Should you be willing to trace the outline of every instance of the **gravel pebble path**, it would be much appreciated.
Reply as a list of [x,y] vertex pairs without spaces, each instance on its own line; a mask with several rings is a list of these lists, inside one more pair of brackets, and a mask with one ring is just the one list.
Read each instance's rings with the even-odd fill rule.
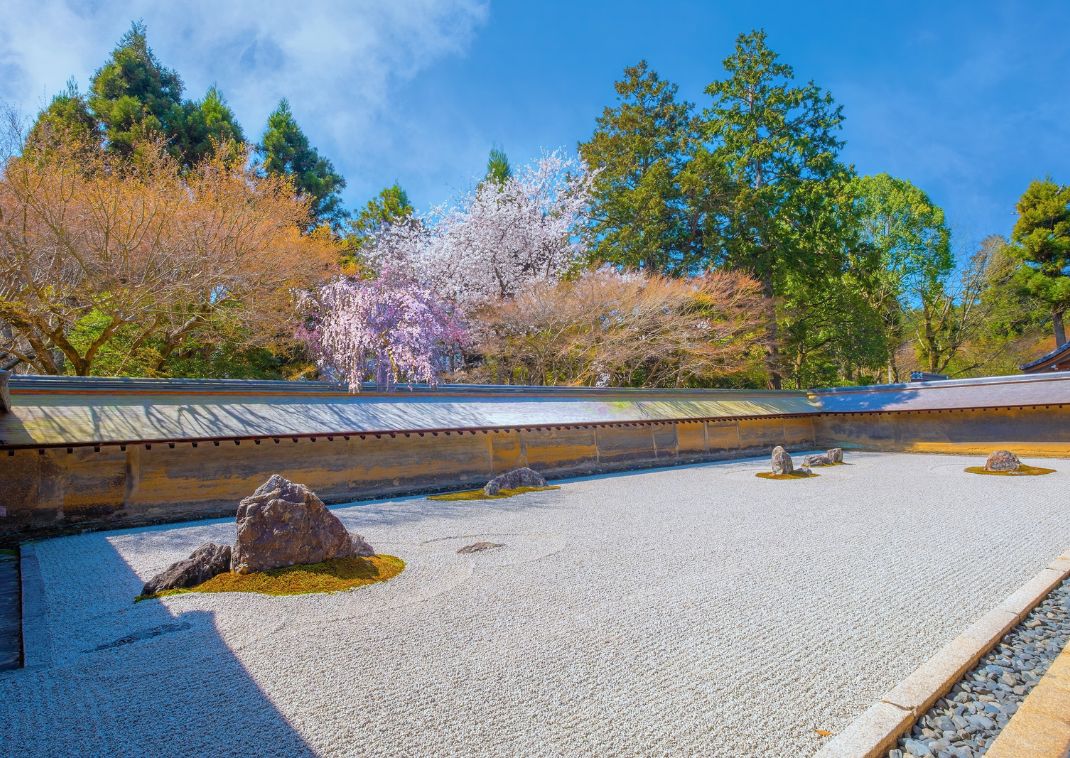
[[[437,502],[415,497],[332,509],[379,551],[404,558],[408,568],[391,581],[344,593],[276,598],[246,594],[189,594],[132,604],[144,581],[207,540],[234,541],[233,519],[64,537],[36,544],[52,643],[51,668],[0,673],[0,755],[124,755],[637,756],[687,755],[779,758],[810,755],[921,663],[1070,546],[1066,502],[1070,465],[1046,477],[979,477],[962,472],[978,459],[956,456],[857,453],[813,479],[768,482],[753,475],[769,466],[766,458],[557,482],[561,489],[484,502]],[[481,540],[504,546],[470,555],[456,551]]]
[[939,700],[889,754],[889,758],[920,758],[928,756],[939,758],[968,758],[984,754],[997,736],[1070,639],[1070,579],[1062,583],[969,672],[963,678],[946,697]]

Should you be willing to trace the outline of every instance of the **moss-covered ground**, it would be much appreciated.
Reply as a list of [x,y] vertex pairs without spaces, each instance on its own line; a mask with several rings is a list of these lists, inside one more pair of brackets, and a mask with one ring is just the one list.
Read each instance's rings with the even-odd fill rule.
[[223,573],[193,588],[168,590],[153,596],[139,596],[137,600],[194,592],[207,593],[238,592],[249,592],[276,596],[343,591],[389,580],[400,573],[406,565],[402,559],[388,555],[376,555],[371,557],[356,557],[338,558],[319,563],[294,566],[247,574]]
[[1056,470],[1047,468],[1030,466],[1023,464],[1016,471],[990,471],[981,466],[966,467],[965,471],[971,473],[984,475],[1001,476],[1038,476],[1052,473]]
[[818,474],[811,472],[807,472],[799,470],[795,470],[788,474],[775,474],[771,472],[760,472],[756,473],[757,477],[765,479],[782,480],[793,480],[815,478]]
[[551,485],[543,487],[521,487],[513,489],[504,489],[495,495],[486,495],[482,489],[469,490],[428,496],[429,500],[444,501],[460,501],[501,499],[511,497],[529,492],[536,492],[560,489],[558,486]]

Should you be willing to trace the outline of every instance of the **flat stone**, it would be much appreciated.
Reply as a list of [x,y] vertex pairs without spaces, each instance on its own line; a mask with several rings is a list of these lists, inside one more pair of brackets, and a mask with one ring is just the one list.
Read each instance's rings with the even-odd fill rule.
[[457,550],[457,554],[470,554],[480,552],[497,548],[504,547],[504,543],[496,543],[484,541],[480,541],[463,547]]

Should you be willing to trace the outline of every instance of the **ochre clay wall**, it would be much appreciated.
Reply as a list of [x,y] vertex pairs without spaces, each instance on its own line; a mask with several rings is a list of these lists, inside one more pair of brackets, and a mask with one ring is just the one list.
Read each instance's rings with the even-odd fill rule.
[[311,486],[328,504],[398,494],[481,486],[492,476],[519,466],[529,465],[552,478],[761,454],[778,444],[798,449],[811,448],[817,443],[813,418],[772,417],[743,420],[654,422],[442,432],[405,432],[231,441],[136,444],[12,450],[0,455],[0,489],[8,515],[0,520],[0,541],[7,543],[25,538],[88,529],[111,528],[233,514],[239,501],[275,472]]
[[87,529],[112,528],[233,514],[239,500],[276,472],[311,486],[329,504],[390,495],[480,486],[495,474],[526,464],[554,478],[602,472],[767,454],[778,443],[793,451],[836,446],[855,449],[983,455],[1002,447],[1026,456],[1070,456],[1070,405],[1018,408],[821,414],[704,421],[664,421],[443,432],[400,432],[212,442],[186,442],[29,449],[0,452],[0,504],[7,510],[0,522],[0,543],[9,544],[22,539]]
[[836,414],[822,414],[816,420],[819,445],[824,446],[837,445],[869,450],[985,455],[996,449],[1006,449],[1023,456],[1070,457],[1070,405],[1046,405],[1045,406]]

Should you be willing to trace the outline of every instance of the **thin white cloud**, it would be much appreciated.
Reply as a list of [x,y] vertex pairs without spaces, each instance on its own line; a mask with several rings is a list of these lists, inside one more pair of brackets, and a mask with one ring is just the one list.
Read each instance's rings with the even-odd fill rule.
[[258,139],[270,110],[285,96],[314,143],[347,175],[367,159],[367,151],[391,144],[397,125],[390,105],[393,90],[443,58],[464,54],[478,28],[487,20],[487,6],[479,0],[321,0],[299,3],[276,0],[195,0],[163,3],[150,0],[87,3],[74,0],[5,0],[0,9],[0,98],[28,114],[36,113],[73,76],[83,89],[133,20],[143,19],[149,28],[149,41],[160,60],[182,76],[187,97],[198,98],[214,83],[221,89],[251,139]]

